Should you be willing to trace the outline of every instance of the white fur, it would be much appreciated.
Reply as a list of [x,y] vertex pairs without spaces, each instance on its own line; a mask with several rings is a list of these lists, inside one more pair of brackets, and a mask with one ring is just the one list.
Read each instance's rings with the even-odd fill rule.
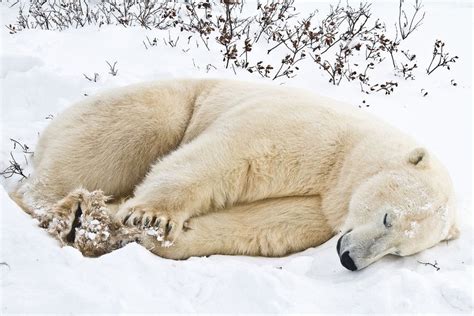
[[[26,202],[34,200],[40,205],[55,203],[80,185],[88,190],[102,190],[116,199],[129,198],[117,209],[116,220],[128,219],[128,223],[161,220],[158,228],[170,230],[164,241],[168,248],[155,247],[156,237],[151,235],[148,244],[153,252],[166,257],[177,258],[218,253],[278,256],[318,245],[340,231],[347,232],[341,240],[341,253],[348,251],[359,269],[388,253],[407,255],[431,247],[455,231],[452,187],[448,174],[434,157],[401,132],[357,110],[329,99],[298,90],[232,81],[202,80],[174,80],[126,87],[76,104],[57,117],[40,137],[35,156],[35,173],[21,192]],[[384,213],[389,215],[392,227],[386,228],[383,224]]]

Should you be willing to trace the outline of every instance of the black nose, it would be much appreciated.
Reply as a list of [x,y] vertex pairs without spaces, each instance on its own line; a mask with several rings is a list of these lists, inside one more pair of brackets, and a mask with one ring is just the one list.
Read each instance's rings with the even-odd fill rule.
[[353,271],[357,270],[357,268],[349,254],[349,251],[346,251],[341,255],[340,260],[342,265],[349,270]]

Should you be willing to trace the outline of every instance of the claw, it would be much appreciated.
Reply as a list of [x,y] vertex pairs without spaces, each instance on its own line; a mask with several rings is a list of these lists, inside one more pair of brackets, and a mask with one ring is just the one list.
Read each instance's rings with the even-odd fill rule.
[[151,220],[147,217],[145,220],[144,225],[146,227],[149,225],[150,221]]
[[173,226],[169,221],[166,225],[165,232],[165,234],[170,234],[168,233],[172,230]]
[[132,212],[131,212],[126,216],[125,217],[122,222],[124,224],[126,224],[128,220],[132,214]]
[[135,217],[133,221],[133,225],[138,225],[140,221],[140,218],[139,217]]

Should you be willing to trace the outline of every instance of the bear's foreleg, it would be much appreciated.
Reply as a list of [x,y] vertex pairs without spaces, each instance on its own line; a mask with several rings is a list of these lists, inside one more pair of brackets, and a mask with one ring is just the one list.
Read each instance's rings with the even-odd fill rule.
[[270,172],[265,170],[257,176],[252,176],[256,169],[266,168],[270,159],[260,152],[256,153],[248,148],[248,141],[239,146],[240,141],[236,141],[236,135],[221,135],[209,132],[186,144],[154,165],[144,180],[135,190],[134,197],[127,201],[120,207],[116,217],[119,222],[140,227],[145,226],[157,226],[163,233],[164,242],[174,242],[181,232],[184,222],[189,218],[205,214],[211,211],[225,208],[240,202],[250,202],[263,199],[272,196],[271,179]]
[[320,199],[317,195],[308,197],[293,197],[270,199],[236,206],[190,219],[179,237],[171,247],[163,247],[161,243],[150,237],[143,238],[140,243],[154,253],[162,257],[174,259],[184,259],[194,256],[207,256],[217,254],[263,256],[275,257],[288,255],[323,243],[334,235],[333,230],[328,224],[320,211]]

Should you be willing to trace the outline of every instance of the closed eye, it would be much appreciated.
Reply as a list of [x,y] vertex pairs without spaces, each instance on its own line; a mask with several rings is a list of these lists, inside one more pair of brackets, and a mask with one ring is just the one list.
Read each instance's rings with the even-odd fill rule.
[[384,223],[385,227],[390,228],[392,226],[391,223],[388,222],[387,217],[388,217],[388,213],[386,213],[383,220],[383,225]]

